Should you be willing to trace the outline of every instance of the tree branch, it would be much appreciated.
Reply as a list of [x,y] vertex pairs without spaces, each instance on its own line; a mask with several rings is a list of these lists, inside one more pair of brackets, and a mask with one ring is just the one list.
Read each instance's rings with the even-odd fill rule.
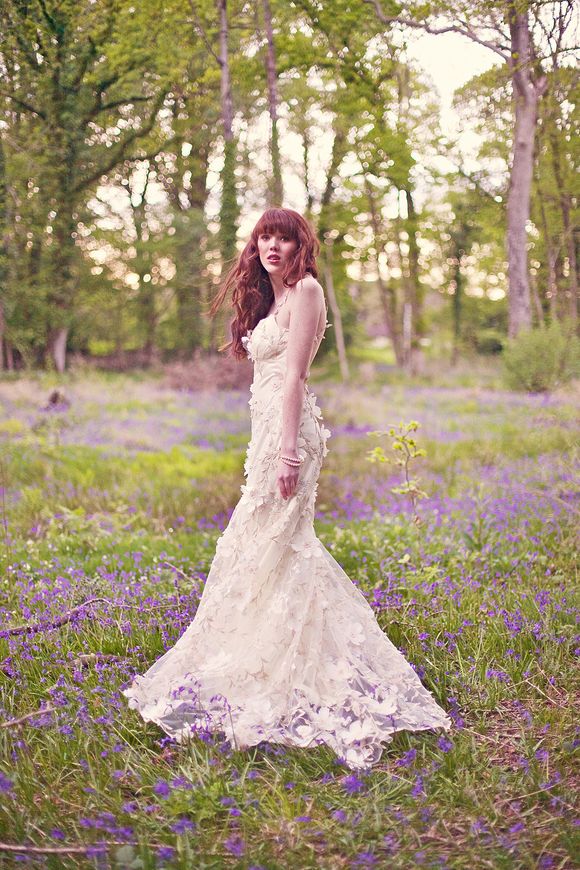
[[31,104],[24,101],[10,93],[4,91],[0,91],[0,96],[7,97],[27,111],[38,116],[46,120],[46,114],[41,110],[37,109]]
[[177,142],[183,141],[183,134],[176,134],[168,139],[164,140],[162,144],[152,152],[142,155],[125,155],[124,159],[131,162],[142,161],[151,161],[163,151],[167,150],[169,146]]
[[36,57],[26,44],[18,28],[17,24],[15,36],[23,56],[31,67],[37,72],[40,70],[40,65]]
[[208,38],[195,6],[194,0],[189,0],[192,13],[196,21],[197,28],[207,49],[221,68],[222,60],[214,51]]
[[45,0],[37,0],[40,6],[44,17],[52,31],[57,34],[61,35],[62,28],[59,28],[57,24],[56,19],[51,16],[48,11],[46,7]]
[[95,114],[98,114],[103,111],[118,107],[119,106],[140,102],[146,102],[150,101],[151,97],[137,95],[130,96],[101,105]]
[[[391,71],[383,73],[378,80],[371,76],[361,57],[355,57],[350,51],[344,52],[342,48],[337,45],[329,28],[324,26],[322,22],[317,16],[310,0],[295,0],[316,24],[318,29],[325,37],[335,60],[325,61],[321,58],[316,58],[316,65],[320,68],[336,69],[336,62],[341,63],[346,73],[350,74],[352,79],[358,79],[360,85],[366,88],[369,95],[375,95],[381,83],[393,75]],[[343,38],[343,47],[349,49],[348,41]],[[357,59],[359,63],[357,67],[356,63]]]
[[[156,99],[151,114],[141,129],[131,131],[118,143],[116,148],[109,150],[110,157],[104,164],[95,169],[87,176],[83,177],[72,190],[76,193],[89,187],[103,175],[105,175],[118,164],[121,160],[126,159],[126,152],[130,145],[138,139],[147,135],[152,129],[154,125],[159,111],[162,106],[169,90],[160,92]],[[162,147],[166,147],[168,143],[165,141]],[[172,137],[169,141],[174,141],[176,137]],[[130,159],[146,159],[144,158],[127,158]]]
[[92,105],[83,117],[82,120],[84,126],[89,121],[100,113],[102,109],[102,99],[103,95],[112,85],[117,83],[123,75],[135,69],[136,63],[133,61],[126,66],[124,70],[118,70],[107,77],[102,79],[95,87],[95,97]]
[[482,185],[479,179],[465,171],[460,165],[456,165],[456,170],[459,175],[472,183],[479,193],[491,200],[497,205],[499,205],[496,198],[497,194],[492,193],[486,190]]
[[452,32],[465,36],[474,42],[487,48],[497,54],[505,61],[509,52],[509,48],[483,39],[477,36],[475,32],[468,26],[464,27],[455,25],[451,25],[440,27],[434,27],[428,24],[410,19],[397,16],[387,16],[383,11],[379,0],[362,0],[365,4],[374,6],[377,15],[380,21],[385,24],[399,24],[416,29],[420,29],[429,34],[438,35],[445,33]]
[[92,34],[87,34],[87,41],[89,46],[81,59],[77,72],[74,77],[72,83],[73,89],[78,87],[84,76],[89,61],[97,56],[98,52],[98,47],[104,43],[110,36],[116,22],[116,12],[112,10],[110,5],[105,26],[95,39]]
[[85,51],[79,63],[77,71],[72,80],[70,87],[73,92],[77,92],[88,67],[89,62],[97,56],[97,47],[89,34],[87,40],[89,44],[88,48]]

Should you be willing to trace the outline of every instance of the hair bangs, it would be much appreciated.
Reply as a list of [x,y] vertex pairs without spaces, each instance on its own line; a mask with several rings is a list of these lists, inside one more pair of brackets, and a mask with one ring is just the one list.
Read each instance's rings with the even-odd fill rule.
[[273,234],[277,233],[285,235],[294,240],[299,241],[299,237],[297,231],[296,222],[286,209],[269,208],[265,211],[255,226],[254,231],[255,238],[257,238],[262,234]]

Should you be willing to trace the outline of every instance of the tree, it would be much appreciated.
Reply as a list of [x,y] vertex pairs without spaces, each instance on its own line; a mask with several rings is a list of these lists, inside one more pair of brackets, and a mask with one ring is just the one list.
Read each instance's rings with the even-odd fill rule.
[[281,206],[283,202],[283,186],[281,168],[278,126],[278,105],[277,86],[276,57],[271,9],[269,0],[263,0],[264,19],[267,43],[266,50],[266,66],[267,74],[269,111],[271,123],[272,188],[271,193],[271,204]]
[[[489,49],[506,64],[510,74],[514,112],[514,135],[507,210],[507,246],[509,286],[509,334],[514,337],[519,331],[530,327],[532,322],[527,250],[527,224],[529,217],[535,141],[539,102],[546,92],[548,81],[537,47],[546,31],[548,21],[553,22],[557,56],[570,49],[564,45],[564,36],[573,16],[573,1],[569,0],[545,4],[537,0],[503,0],[499,3],[490,4],[482,0],[462,0],[458,2],[406,3],[402,14],[386,15],[380,0],[363,0],[363,3],[372,5],[380,21],[386,25],[401,25],[434,34],[455,32]],[[435,22],[441,18],[450,22],[438,26]]]
[[[574,201],[578,191],[573,155],[570,150],[578,140],[577,117],[575,126],[572,118],[566,116],[565,103],[578,109],[578,73],[571,70],[559,68],[556,60],[549,78],[550,85],[544,107],[541,132],[546,157],[550,160],[553,179],[552,196],[560,213],[561,230],[559,239],[555,240],[558,250],[567,255],[567,286],[558,287],[556,281],[553,286],[557,296],[567,297],[567,305],[565,300],[557,307],[555,297],[553,301],[555,315],[568,317],[575,323],[578,317],[578,244],[580,229],[574,218]],[[547,244],[551,227],[545,226]],[[564,258],[555,256],[553,265]]]
[[3,142],[0,139],[0,370],[4,369],[4,358],[6,327],[5,304],[7,273],[7,181]]
[[[35,168],[49,230],[46,255],[46,344],[48,353],[59,372],[65,368],[67,338],[74,319],[78,282],[76,236],[77,208],[96,183],[136,149],[153,129],[170,88],[154,46],[166,22],[149,2],[139,4],[139,9],[124,0],[108,0],[100,4],[81,5],[73,0],[27,4],[6,0],[0,12],[4,33],[0,57],[6,83],[0,94],[10,126],[16,125],[21,114],[33,117],[44,145],[41,163]],[[136,29],[140,39],[132,41]]]
[[[219,242],[221,257],[221,275],[228,269],[236,255],[236,242],[239,213],[236,178],[237,144],[233,129],[234,111],[230,63],[230,21],[228,15],[227,0],[217,0],[217,4],[207,4],[204,14],[200,14],[199,3],[194,0],[189,0],[196,27],[201,34],[209,53],[218,65],[220,77],[221,97],[221,118],[223,131],[224,159],[221,175],[221,191],[219,225]],[[210,321],[210,349],[215,350],[217,333],[223,325],[223,314]],[[210,21],[216,8],[218,13],[218,36],[219,48],[217,52],[213,49],[210,28],[216,24]]]
[[[305,14],[318,39],[315,45],[319,55],[311,61],[323,69],[332,69],[342,80],[346,93],[341,96],[342,103],[349,106],[352,130],[348,139],[354,143],[353,151],[361,167],[357,174],[365,193],[366,208],[372,233],[379,288],[386,326],[398,365],[414,366],[418,342],[423,329],[422,316],[424,289],[421,280],[419,261],[420,216],[416,212],[414,191],[415,177],[412,171],[416,160],[412,155],[416,127],[433,111],[433,102],[420,78],[405,60],[403,50],[395,44],[390,34],[385,34],[375,16],[344,0],[326,8],[309,0],[296,0],[296,4]],[[385,281],[378,266],[379,258],[385,253],[388,237],[392,237],[397,247],[402,280],[402,295],[394,280]],[[403,194],[406,208],[386,229],[383,211],[385,198],[390,191]],[[431,136],[437,127],[430,124]]]

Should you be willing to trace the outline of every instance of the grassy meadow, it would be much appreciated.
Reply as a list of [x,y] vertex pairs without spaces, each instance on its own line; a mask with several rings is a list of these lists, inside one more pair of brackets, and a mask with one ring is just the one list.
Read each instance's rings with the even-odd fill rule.
[[[238,752],[217,735],[205,734],[182,748],[129,708],[119,690],[174,644],[194,616],[219,535],[239,497],[250,422],[247,391],[189,393],[168,388],[158,376],[71,373],[59,379],[68,403],[46,411],[48,395],[57,382],[51,374],[0,380],[0,867],[91,868],[329,868],[572,868],[578,853],[578,773],[577,568],[574,560],[578,513],[577,390],[537,396],[505,392],[493,376],[404,379],[363,360],[347,388],[321,370],[310,380],[331,435],[318,489],[316,533],[366,596],[381,625],[454,720],[450,734],[398,732],[370,774],[353,774],[327,748],[293,749],[266,743]],[[398,466],[370,464],[367,453],[381,441],[370,432],[412,418],[420,423],[416,439],[428,454],[411,468],[428,496],[417,504],[422,523],[414,524],[409,499],[391,491],[402,480]]]

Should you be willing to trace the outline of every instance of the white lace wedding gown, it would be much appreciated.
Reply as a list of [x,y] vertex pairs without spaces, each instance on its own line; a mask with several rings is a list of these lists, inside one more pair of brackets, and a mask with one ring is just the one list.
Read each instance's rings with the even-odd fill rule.
[[452,721],[423,685],[415,671],[381,629],[367,600],[317,537],[313,527],[317,483],[329,435],[314,397],[306,385],[298,441],[298,454],[304,457],[295,494],[285,501],[279,493],[276,479],[281,438],[281,414],[288,331],[270,314],[242,339],[255,370],[250,392],[251,434],[245,463],[243,493],[218,543],[195,617],[176,643],[122,693],[145,720],[154,722],[180,743],[200,728],[223,732],[235,747],[243,749],[263,741],[298,747],[326,744],[352,769],[365,769],[379,761],[383,747],[397,730],[449,729]]

